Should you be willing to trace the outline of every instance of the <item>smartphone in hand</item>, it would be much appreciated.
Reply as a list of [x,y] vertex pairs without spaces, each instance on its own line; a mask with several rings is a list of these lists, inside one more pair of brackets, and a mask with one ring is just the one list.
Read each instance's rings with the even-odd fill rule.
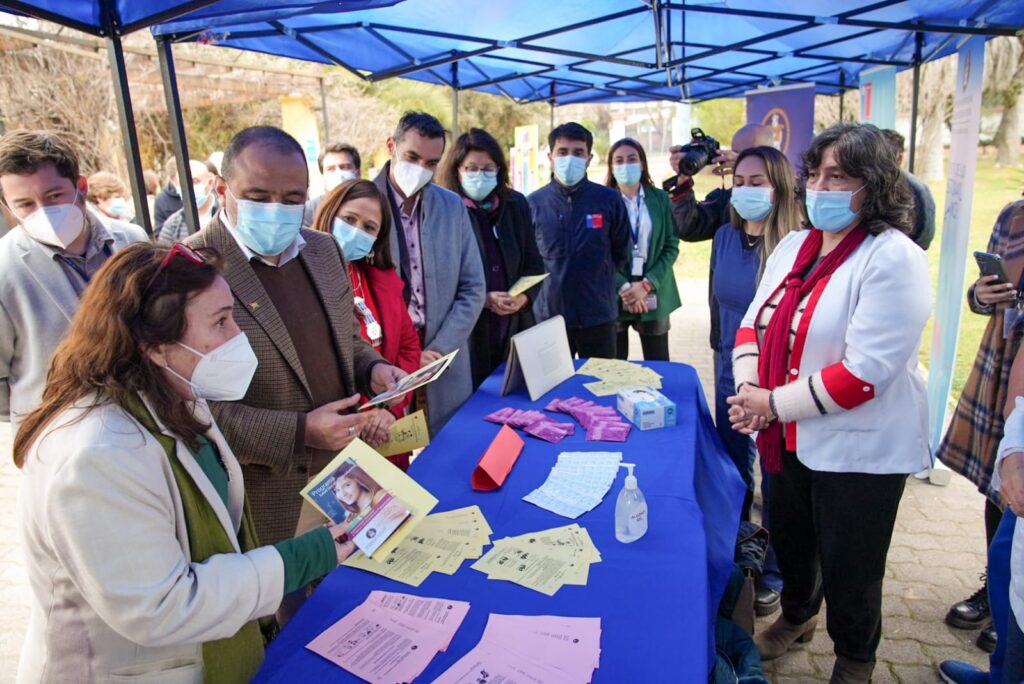
[[1010,283],[1011,282],[1006,272],[1003,260],[1000,255],[979,251],[975,251],[974,256],[982,276],[989,276],[994,275],[998,277],[1000,282]]

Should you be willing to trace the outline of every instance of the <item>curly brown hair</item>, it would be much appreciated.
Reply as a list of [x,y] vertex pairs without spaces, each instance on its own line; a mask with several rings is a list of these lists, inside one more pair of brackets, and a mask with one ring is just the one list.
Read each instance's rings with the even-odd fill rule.
[[909,236],[913,227],[913,197],[909,188],[902,178],[891,144],[882,131],[872,124],[840,123],[827,129],[814,138],[810,146],[802,155],[801,181],[804,188],[810,171],[819,167],[826,149],[833,147],[837,163],[849,177],[863,180],[866,196],[860,211],[861,221],[870,233],[879,234],[892,227]]

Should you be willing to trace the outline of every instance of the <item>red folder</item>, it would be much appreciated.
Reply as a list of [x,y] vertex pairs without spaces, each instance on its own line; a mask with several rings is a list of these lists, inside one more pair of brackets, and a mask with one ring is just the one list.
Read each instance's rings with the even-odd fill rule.
[[490,491],[498,488],[502,485],[518,458],[524,446],[524,441],[514,430],[505,425],[500,430],[480,460],[472,475],[471,482],[474,490],[483,491]]

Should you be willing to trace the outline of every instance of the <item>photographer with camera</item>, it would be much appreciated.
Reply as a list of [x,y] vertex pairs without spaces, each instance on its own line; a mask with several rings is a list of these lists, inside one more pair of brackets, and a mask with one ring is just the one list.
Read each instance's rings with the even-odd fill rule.
[[[717,141],[707,136],[698,127],[692,130],[693,139],[690,144],[671,147],[670,163],[676,174],[663,182],[662,186],[670,195],[672,213],[676,231],[680,239],[687,242],[699,242],[712,239],[719,228],[729,222],[731,189],[721,188],[710,192],[702,203],[697,201],[693,189],[693,176],[709,164],[714,164],[713,173],[720,176],[731,175],[735,161],[740,152],[753,147],[773,146],[770,129],[757,124],[747,124],[739,129],[732,137],[732,149],[721,149]],[[709,303],[711,311],[710,345],[715,354],[715,364],[717,369],[720,338],[718,307],[710,287],[713,278],[713,269],[709,263]]]

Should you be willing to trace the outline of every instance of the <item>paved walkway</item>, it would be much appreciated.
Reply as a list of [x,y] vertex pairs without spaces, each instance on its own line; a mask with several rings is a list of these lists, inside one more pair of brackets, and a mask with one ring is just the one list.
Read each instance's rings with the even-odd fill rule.
[[[910,478],[903,498],[889,557],[884,594],[883,640],[878,653],[879,663],[873,682],[933,683],[939,681],[934,670],[941,660],[954,657],[983,666],[987,661],[984,654],[972,645],[976,634],[947,628],[942,619],[949,605],[973,592],[979,586],[978,575],[984,567],[984,533],[982,517],[983,499],[962,477],[954,476],[949,487],[936,487]],[[18,542],[15,516],[18,472],[10,460],[10,437],[7,427],[0,424],[0,684],[13,681],[28,615],[28,588]],[[691,279],[680,282],[684,306],[673,316],[672,359],[696,366],[708,394],[708,400],[713,402],[713,372],[708,340],[708,312],[706,302],[706,280]],[[765,666],[770,678],[781,684],[827,681],[832,665],[831,643],[822,624],[813,642]],[[639,341],[634,337],[631,347],[638,357]],[[772,618],[759,621],[759,629],[769,625]]]

